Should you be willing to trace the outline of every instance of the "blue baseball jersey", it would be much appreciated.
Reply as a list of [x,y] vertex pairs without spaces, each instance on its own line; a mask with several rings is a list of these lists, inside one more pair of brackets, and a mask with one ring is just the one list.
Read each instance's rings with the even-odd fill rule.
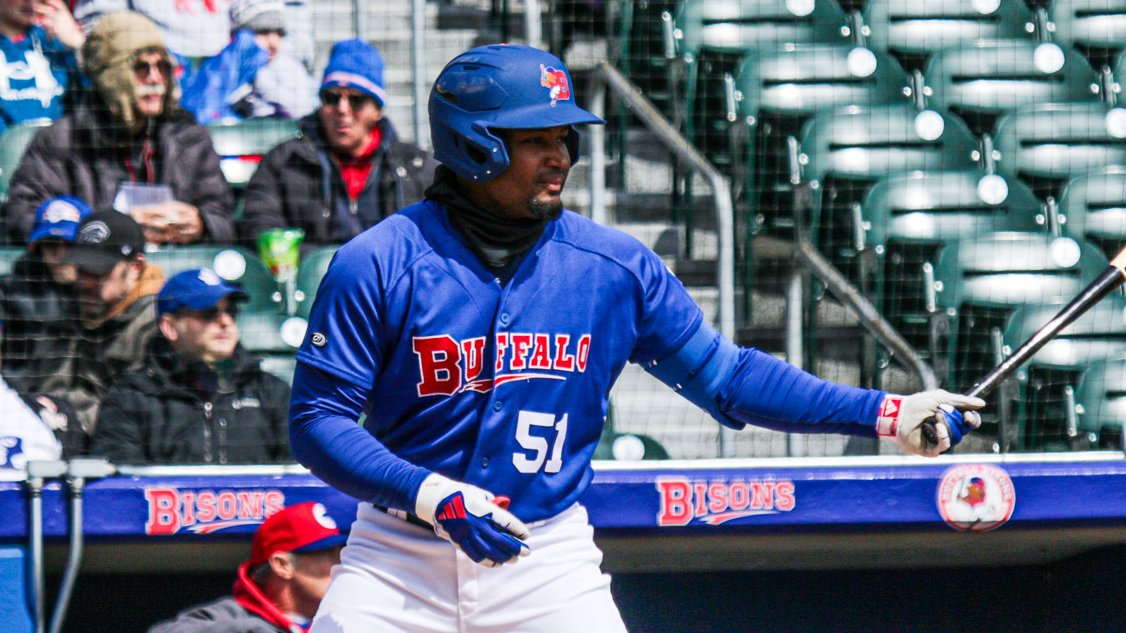
[[675,351],[699,326],[703,314],[657,255],[630,236],[567,211],[553,221],[507,283],[502,285],[462,242],[442,206],[426,200],[393,215],[339,249],[318,292],[298,360],[364,391],[365,429],[396,456],[412,464],[511,497],[513,513],[528,521],[552,516],[576,501],[592,478],[590,462],[604,425],[611,386],[627,361],[647,363]]

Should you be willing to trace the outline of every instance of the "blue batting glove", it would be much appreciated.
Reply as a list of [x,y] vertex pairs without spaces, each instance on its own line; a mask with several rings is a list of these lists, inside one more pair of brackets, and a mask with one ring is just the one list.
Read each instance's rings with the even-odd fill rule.
[[435,473],[430,475],[423,483],[416,498],[416,515],[433,525],[437,535],[451,542],[472,560],[488,567],[516,561],[520,557],[525,556],[531,551],[523,541],[530,536],[527,527],[506,509],[505,499],[496,497],[489,492],[472,485],[454,481]]

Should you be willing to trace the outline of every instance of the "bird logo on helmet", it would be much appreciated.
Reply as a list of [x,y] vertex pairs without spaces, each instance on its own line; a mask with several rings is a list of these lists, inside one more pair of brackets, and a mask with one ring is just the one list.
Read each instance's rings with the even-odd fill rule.
[[509,165],[508,151],[497,130],[530,129],[570,126],[573,132],[567,136],[572,163],[579,159],[578,129],[574,126],[586,124],[604,124],[603,120],[578,106],[572,97],[571,75],[561,60],[548,52],[528,46],[500,44],[477,47],[456,57],[446,65],[434,83],[429,100],[431,132],[435,158],[460,177],[473,182],[486,182],[499,176]]

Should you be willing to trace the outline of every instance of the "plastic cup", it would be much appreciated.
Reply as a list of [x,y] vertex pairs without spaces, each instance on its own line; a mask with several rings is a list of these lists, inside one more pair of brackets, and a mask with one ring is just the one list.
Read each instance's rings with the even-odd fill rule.
[[264,232],[258,239],[257,243],[260,256],[273,275],[280,281],[295,279],[300,256],[300,246],[304,237],[304,230],[296,228],[276,228]]

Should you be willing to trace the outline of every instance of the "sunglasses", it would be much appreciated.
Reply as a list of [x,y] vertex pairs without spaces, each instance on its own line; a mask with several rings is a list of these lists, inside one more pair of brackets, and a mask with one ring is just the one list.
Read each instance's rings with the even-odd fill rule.
[[361,94],[350,94],[346,95],[339,92],[325,91],[320,93],[320,99],[323,106],[330,107],[338,107],[342,99],[346,98],[351,110],[360,110],[369,103],[374,103],[374,101],[370,96]]
[[171,73],[171,66],[169,62],[163,60],[153,63],[139,60],[133,63],[133,72],[138,76],[144,77],[149,76],[152,72],[157,71],[164,77],[169,77]]
[[284,37],[288,34],[285,29],[263,29],[254,31],[256,35],[265,35],[276,34],[280,37]]
[[208,322],[218,319],[221,314],[229,315],[233,319],[237,318],[240,311],[239,304],[230,304],[224,308],[216,306],[208,309],[195,311],[193,310],[184,310],[180,311],[180,316],[190,316]]

